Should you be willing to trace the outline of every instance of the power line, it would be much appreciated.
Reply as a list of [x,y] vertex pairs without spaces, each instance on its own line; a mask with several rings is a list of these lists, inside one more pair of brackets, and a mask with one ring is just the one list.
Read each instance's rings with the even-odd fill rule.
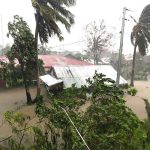
[[87,148],[89,150],[90,150],[89,146],[87,144],[79,131],[70,117],[66,110],[60,106],[59,106],[64,112],[73,126],[77,132],[83,142]]
[[86,40],[81,40],[83,41],[78,41],[71,43],[64,44],[51,47],[49,48],[55,48],[64,46],[69,45],[77,44],[80,43],[88,41]]

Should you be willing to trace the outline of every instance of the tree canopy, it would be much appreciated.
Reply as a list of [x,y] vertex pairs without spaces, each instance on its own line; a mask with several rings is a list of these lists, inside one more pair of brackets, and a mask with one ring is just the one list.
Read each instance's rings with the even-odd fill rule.
[[8,37],[9,35],[13,38],[14,42],[11,48],[11,52],[9,54],[9,60],[11,57],[11,60],[17,59],[20,65],[23,79],[26,92],[27,99],[27,103],[31,103],[32,102],[31,97],[29,90],[29,86],[32,78],[32,73],[35,67],[36,61],[36,53],[34,45],[35,42],[33,34],[32,34],[30,29],[27,24],[22,18],[17,15],[13,17],[15,18],[14,19],[13,22],[9,22],[8,25],[8,31],[9,29]]
[[131,42],[134,46],[134,50],[133,59],[132,68],[131,81],[130,85],[133,86],[134,86],[134,70],[135,66],[136,52],[136,50],[137,46],[140,53],[142,56],[146,55],[146,54],[148,51],[148,46],[150,42],[150,5],[147,5],[143,10],[139,18],[139,20],[137,23],[135,19],[136,24],[133,28],[132,32],[131,33]]
[[40,39],[41,43],[46,42],[47,44],[48,40],[48,37],[53,35],[56,34],[61,41],[63,38],[61,30],[57,23],[57,22],[61,22],[65,27],[68,30],[66,31],[70,31],[70,28],[71,26],[74,22],[74,18],[73,14],[64,7],[64,6],[69,7],[75,5],[75,0],[32,0],[32,4],[36,11],[35,15],[36,19],[36,22],[38,26],[38,32]]
[[54,35],[58,35],[56,36],[60,39],[58,40],[63,40],[63,38],[61,30],[58,24],[58,22],[59,22],[64,25],[67,31],[70,32],[70,29],[72,25],[74,22],[74,15],[68,10],[65,8],[75,5],[76,0],[31,0],[33,6],[35,10],[35,18],[36,22],[35,35],[35,41],[36,59],[36,71],[37,89],[37,98],[40,94],[40,88],[39,77],[38,58],[38,37],[39,37],[42,44],[44,43],[48,43],[48,38],[53,36]]
[[92,22],[87,25],[86,28],[85,33],[86,31],[87,45],[87,49],[86,51],[90,58],[94,59],[94,64],[98,64],[101,60],[101,56],[103,52],[107,50],[111,44],[112,33],[107,32],[107,30],[106,26],[104,22],[104,20],[101,20],[99,24],[97,26],[96,22]]

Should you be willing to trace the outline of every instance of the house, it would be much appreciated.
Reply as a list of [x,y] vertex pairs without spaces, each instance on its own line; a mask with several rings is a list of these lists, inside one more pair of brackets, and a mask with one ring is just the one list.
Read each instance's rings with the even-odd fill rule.
[[39,55],[38,58],[42,60],[43,60],[45,70],[49,70],[51,67],[56,66],[63,66],[74,65],[78,65],[82,66],[87,65],[91,65],[93,64],[84,61],[76,60],[76,59],[63,56],[59,55]]
[[[110,65],[70,65],[66,66],[54,66],[50,69],[49,74],[58,79],[61,79],[63,81],[64,87],[65,88],[71,87],[73,83],[78,88],[79,88],[83,85],[87,85],[86,79],[91,78],[94,76],[95,72],[105,74],[107,78],[111,78],[112,80],[116,81],[117,73],[115,69]],[[120,77],[120,84],[127,84],[127,81],[122,77]]]
[[[76,65],[91,65],[90,63],[82,61],[77,60],[72,58],[66,57],[59,55],[38,55],[38,58],[42,60],[44,64],[44,68],[47,73],[53,66],[61,66]],[[9,63],[9,61],[7,57],[5,56],[0,56],[0,61],[7,63]],[[2,85],[3,87],[5,82],[4,81],[0,79],[0,88]],[[16,59],[15,61],[15,65],[18,65],[18,61]]]
[[[87,62],[82,61],[67,57],[66,57],[59,55],[39,55],[38,58],[42,60],[43,60],[44,66],[46,72],[51,75],[57,79],[61,79],[63,82],[65,88],[67,88],[74,84],[78,87],[80,88],[82,85],[86,84],[86,79],[91,78],[94,76],[95,71],[97,71],[97,73],[101,73],[106,75],[106,77],[116,80],[117,73],[115,69],[110,65],[93,65]],[[120,80],[120,84],[127,84],[127,81],[121,77]],[[9,60],[4,56],[2,57],[0,57],[0,60],[7,62]]]

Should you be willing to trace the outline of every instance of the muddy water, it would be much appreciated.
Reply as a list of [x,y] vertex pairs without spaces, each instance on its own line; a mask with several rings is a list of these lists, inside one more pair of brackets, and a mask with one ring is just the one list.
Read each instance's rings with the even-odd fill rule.
[[[6,89],[1,89],[0,92],[0,120],[2,120],[3,113],[9,110],[20,109],[18,108],[24,105],[26,105],[26,98],[25,91],[23,87],[18,87],[20,88]],[[34,99],[36,92],[36,88],[34,87],[32,88],[31,89],[31,94]]]

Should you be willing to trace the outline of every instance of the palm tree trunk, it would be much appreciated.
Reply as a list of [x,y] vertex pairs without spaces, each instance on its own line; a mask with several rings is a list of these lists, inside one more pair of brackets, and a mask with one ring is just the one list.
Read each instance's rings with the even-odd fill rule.
[[36,23],[35,36],[35,43],[36,57],[36,73],[37,87],[37,94],[36,98],[40,96],[40,86],[39,73],[38,57],[38,37],[39,23],[38,25],[39,19],[39,12],[40,11],[36,10],[37,11],[36,15],[37,13],[36,19]]
[[136,54],[136,50],[137,44],[135,44],[134,49],[133,57],[132,66],[131,79],[130,86],[134,86],[134,78],[135,70],[135,66]]

